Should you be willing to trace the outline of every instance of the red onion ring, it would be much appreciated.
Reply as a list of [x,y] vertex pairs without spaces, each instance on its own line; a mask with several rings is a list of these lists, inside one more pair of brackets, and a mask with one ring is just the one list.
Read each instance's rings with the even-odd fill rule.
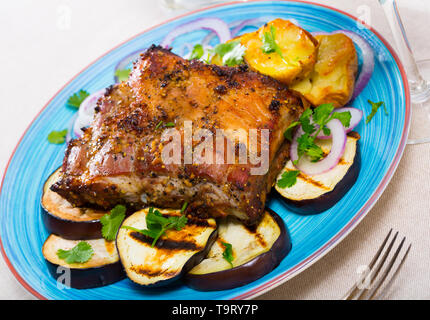
[[[318,162],[311,162],[307,156],[302,156],[295,167],[307,175],[315,175],[327,172],[334,168],[339,162],[344,152],[347,138],[343,125],[338,119],[334,119],[329,121],[326,126],[330,129],[333,137],[331,150],[327,156]],[[298,144],[297,139],[303,134],[303,130],[300,127],[294,136],[290,149],[290,157],[293,162],[299,159],[297,150]]]
[[[350,112],[351,115],[350,124],[348,127],[344,128],[345,133],[348,133],[352,131],[359,123],[363,117],[363,111],[359,109],[351,107],[342,107],[344,108],[339,108],[332,112]],[[316,137],[319,139],[328,139],[332,138],[332,135],[327,136],[321,131],[319,135]]]
[[99,90],[87,97],[81,104],[79,108],[78,114],[73,126],[73,132],[76,137],[82,137],[83,132],[81,128],[89,126],[92,122],[95,113],[94,108],[96,107],[98,99],[104,95],[106,91],[106,88]]
[[198,30],[203,29],[207,29],[215,32],[219,39],[220,43],[223,43],[231,39],[231,33],[229,28],[227,24],[223,20],[216,18],[200,18],[195,20],[188,22],[177,27],[168,34],[164,39],[161,44],[162,47],[167,48],[171,45],[175,38],[183,34],[192,32]]
[[362,65],[360,73],[356,81],[355,87],[350,101],[354,100],[361,92],[365,88],[373,73],[374,67],[374,53],[372,48],[367,40],[360,35],[355,32],[347,30],[339,30],[331,32],[326,32],[320,31],[310,33],[314,36],[321,35],[325,35],[338,33],[342,33],[349,37],[360,49],[363,57]]
[[373,73],[374,67],[374,52],[368,41],[361,36],[354,32],[347,30],[339,30],[338,32],[342,33],[349,37],[357,44],[361,51],[363,59],[360,73],[356,81],[355,88],[351,98],[351,100],[355,99],[361,92],[365,88],[371,77]]

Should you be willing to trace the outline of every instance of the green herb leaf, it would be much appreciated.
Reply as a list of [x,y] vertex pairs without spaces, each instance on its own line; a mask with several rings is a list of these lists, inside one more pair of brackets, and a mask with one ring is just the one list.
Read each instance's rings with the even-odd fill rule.
[[183,206],[182,207],[180,212],[183,213],[184,213],[188,205],[188,202],[184,202]]
[[157,241],[167,230],[171,229],[175,229],[178,231],[185,227],[188,220],[185,215],[164,217],[159,210],[150,207],[146,216],[146,221],[147,229],[137,229],[132,227],[126,226],[122,226],[122,228],[131,230],[139,232],[145,235],[154,239],[151,246],[154,247]]
[[195,59],[199,59],[203,56],[204,52],[204,49],[202,45],[201,44],[197,44],[194,46],[189,59],[191,60]]
[[65,142],[65,138],[67,134],[68,130],[66,128],[65,130],[59,131],[51,131],[48,136],[47,138],[50,143],[57,144],[62,144]]
[[120,82],[128,80],[129,74],[130,76],[131,69],[117,69],[114,74],[118,79],[119,83]]
[[155,130],[156,130],[164,123],[161,121],[156,125]]
[[302,126],[302,128],[305,133],[312,134],[316,130],[314,125],[311,123],[312,109],[309,108],[305,110],[300,117],[299,120]]
[[284,189],[285,188],[289,188],[296,184],[298,175],[300,174],[300,171],[298,170],[293,170],[289,171],[285,171],[281,176],[281,177],[277,182],[277,186]]
[[67,250],[59,249],[57,252],[57,256],[69,264],[76,263],[84,263],[90,260],[94,253],[94,252],[91,246],[88,242],[82,241],[81,241],[73,248],[69,250]]
[[90,95],[87,91],[83,90],[78,91],[80,92],[75,93],[71,96],[69,98],[66,104],[68,106],[74,108],[79,108],[82,102]]
[[300,125],[300,123],[301,122],[297,121],[289,125],[285,132],[284,133],[284,137],[291,142],[293,138],[293,133],[296,126]]
[[275,52],[278,53],[283,59],[283,55],[281,50],[279,46],[276,42],[276,30],[275,28],[272,24],[270,27],[270,32],[264,32],[262,40],[263,44],[261,48],[263,52],[267,54]]
[[230,264],[231,268],[233,268],[233,264],[232,262],[234,259],[232,246],[230,243],[222,242],[223,247],[224,245],[223,258]]
[[243,63],[243,57],[245,53],[246,49],[243,45],[241,45],[239,40],[235,40],[237,41],[233,41],[216,45],[214,49],[213,49],[215,53],[219,55],[222,59],[223,65],[231,66],[235,66]]
[[336,119],[340,120],[343,126],[345,127],[349,127],[351,118],[351,113],[348,111],[344,112],[334,112],[332,115],[331,119]]
[[386,107],[385,102],[381,101],[376,103],[371,101],[372,100],[368,100],[368,103],[371,104],[372,109],[370,114],[367,116],[366,120],[366,124],[368,124],[372,119],[378,110],[381,106],[382,104],[384,107],[384,111],[386,115],[388,115],[388,111]]
[[164,126],[167,127],[174,127],[175,125],[175,123],[171,122],[167,122],[167,124],[166,122]]
[[102,235],[106,240],[111,241],[115,239],[117,232],[121,224],[125,217],[126,207],[122,205],[116,205],[110,212],[110,214],[106,214],[101,217],[100,221],[102,225]]
[[307,133],[305,133],[297,139],[298,145],[298,152],[299,158],[304,155],[306,155],[310,157],[312,162],[315,162],[321,159],[323,155],[324,154],[322,150],[319,146],[315,144],[315,136],[312,136]]

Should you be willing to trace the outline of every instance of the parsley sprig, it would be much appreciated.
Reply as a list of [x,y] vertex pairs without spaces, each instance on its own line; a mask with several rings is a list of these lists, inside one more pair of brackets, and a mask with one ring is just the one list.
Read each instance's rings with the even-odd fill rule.
[[267,54],[275,52],[283,59],[283,56],[282,51],[280,47],[276,42],[276,30],[275,28],[272,24],[270,27],[270,32],[264,32],[263,35],[262,40],[263,44],[261,47],[262,51]]
[[125,69],[118,69],[116,70],[114,75],[117,77],[119,82],[126,81],[130,75],[131,69],[127,68]]
[[52,131],[49,133],[47,138],[49,143],[56,144],[62,144],[65,142],[65,138],[67,134],[68,130],[66,128],[65,130],[57,131]]
[[81,90],[75,93],[71,96],[69,98],[67,101],[66,105],[70,107],[78,109],[83,101],[90,95],[87,91],[83,90]]
[[366,124],[368,124],[372,119],[380,107],[382,106],[384,107],[384,111],[386,115],[388,115],[388,111],[387,109],[384,101],[376,102],[377,103],[370,101],[372,100],[368,100],[368,102],[371,106],[372,108],[371,113],[367,116],[366,120]]
[[277,182],[277,186],[283,189],[285,188],[289,188],[296,184],[298,175],[300,174],[300,171],[298,170],[289,170],[291,171],[286,171],[282,173],[281,177]]
[[233,253],[232,245],[230,243],[222,242],[221,242],[224,247],[223,256],[223,257],[230,265],[232,269],[233,267],[233,263],[232,263],[234,258]]
[[101,217],[100,221],[102,225],[102,235],[106,240],[111,241],[115,239],[117,232],[121,224],[125,217],[126,207],[122,205],[117,205],[111,210],[109,214],[105,214],[105,215]]
[[90,260],[94,253],[94,252],[91,246],[88,242],[82,241],[76,245],[76,246],[69,250],[58,249],[57,252],[57,256],[69,264],[76,263],[84,263]]
[[305,155],[309,157],[312,162],[317,162],[322,158],[324,154],[320,146],[315,143],[315,140],[322,130],[325,135],[330,135],[330,129],[325,125],[333,119],[338,119],[346,128],[350,125],[351,115],[349,111],[343,112],[334,112],[334,105],[330,103],[327,104],[323,104],[319,106],[312,111],[310,108],[304,111],[298,121],[291,124],[284,133],[284,136],[291,141],[293,130],[300,125],[304,133],[297,139],[298,144],[298,148],[297,150],[299,158],[293,162],[295,166],[303,155]]
[[221,57],[223,65],[232,66],[240,65],[244,62],[243,57],[247,48],[241,45],[239,40],[235,40],[237,41],[233,41],[216,45],[213,50],[213,51]]
[[[133,227],[127,226],[122,226],[122,228],[127,229],[138,232],[153,239],[151,247],[154,247],[159,238],[164,235],[167,230],[172,229],[181,230],[186,224],[188,220],[186,216],[183,214],[180,216],[174,216],[164,217],[159,210],[150,207],[147,215],[146,216],[146,221],[147,229],[138,229]],[[182,214],[186,208],[186,204],[181,211]]]
[[195,59],[199,59],[203,56],[204,52],[204,49],[202,45],[200,44],[199,44],[194,45],[194,46],[189,59],[191,60]]

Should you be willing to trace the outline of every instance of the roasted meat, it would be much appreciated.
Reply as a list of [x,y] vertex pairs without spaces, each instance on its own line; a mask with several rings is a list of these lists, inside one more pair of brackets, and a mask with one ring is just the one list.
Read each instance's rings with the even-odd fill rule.
[[[64,159],[61,178],[50,188],[77,206],[94,206],[108,209],[117,204],[124,204],[135,209],[151,205],[164,208],[179,208],[188,201],[188,210],[196,215],[215,217],[233,215],[248,224],[255,224],[264,212],[266,197],[276,177],[288,158],[288,144],[284,139],[283,133],[290,123],[299,117],[307,105],[300,96],[272,78],[247,70],[246,66],[234,67],[224,67],[206,64],[196,60],[188,61],[160,47],[151,46],[134,65],[128,81],[112,86],[97,103],[96,114],[91,127],[87,128],[83,136],[69,143]],[[222,146],[235,139],[229,128],[237,131],[242,138],[241,143],[235,143],[233,151],[234,161],[228,160],[228,146],[223,152],[215,148],[202,150],[201,157],[215,159],[212,163],[195,161],[191,163],[185,159],[188,151],[184,145],[187,123],[191,123],[192,133],[202,129],[214,134],[223,133]],[[178,130],[181,143],[178,147],[180,163],[166,163],[162,155],[165,147],[174,140],[162,140],[166,130]],[[248,160],[251,155],[262,157],[267,151],[267,169],[256,175],[252,172],[262,165]],[[215,137],[210,144],[207,136],[192,141],[193,158],[196,148],[204,143],[215,145]],[[250,129],[256,130],[258,139],[255,148],[250,148]],[[243,150],[248,151],[246,162],[237,158]],[[269,144],[263,144],[263,131],[269,132]]]

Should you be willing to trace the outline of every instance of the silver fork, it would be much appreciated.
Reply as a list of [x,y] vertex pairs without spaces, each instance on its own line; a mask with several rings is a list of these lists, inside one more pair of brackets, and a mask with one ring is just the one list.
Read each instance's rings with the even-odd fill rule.
[[[399,257],[400,252],[406,240],[406,237],[403,238],[389,261],[387,258],[393,249],[394,244],[398,235],[397,231],[385,251],[384,249],[393,231],[391,228],[388,234],[379,248],[377,252],[368,266],[367,271],[363,274],[361,279],[368,283],[366,286],[363,286],[361,281],[357,283],[343,296],[342,300],[371,300],[381,298],[389,289],[393,283],[405,261],[410,250],[412,244],[409,245],[404,253]],[[393,267],[400,258],[400,261],[394,269]],[[394,272],[390,272],[392,268]]]

